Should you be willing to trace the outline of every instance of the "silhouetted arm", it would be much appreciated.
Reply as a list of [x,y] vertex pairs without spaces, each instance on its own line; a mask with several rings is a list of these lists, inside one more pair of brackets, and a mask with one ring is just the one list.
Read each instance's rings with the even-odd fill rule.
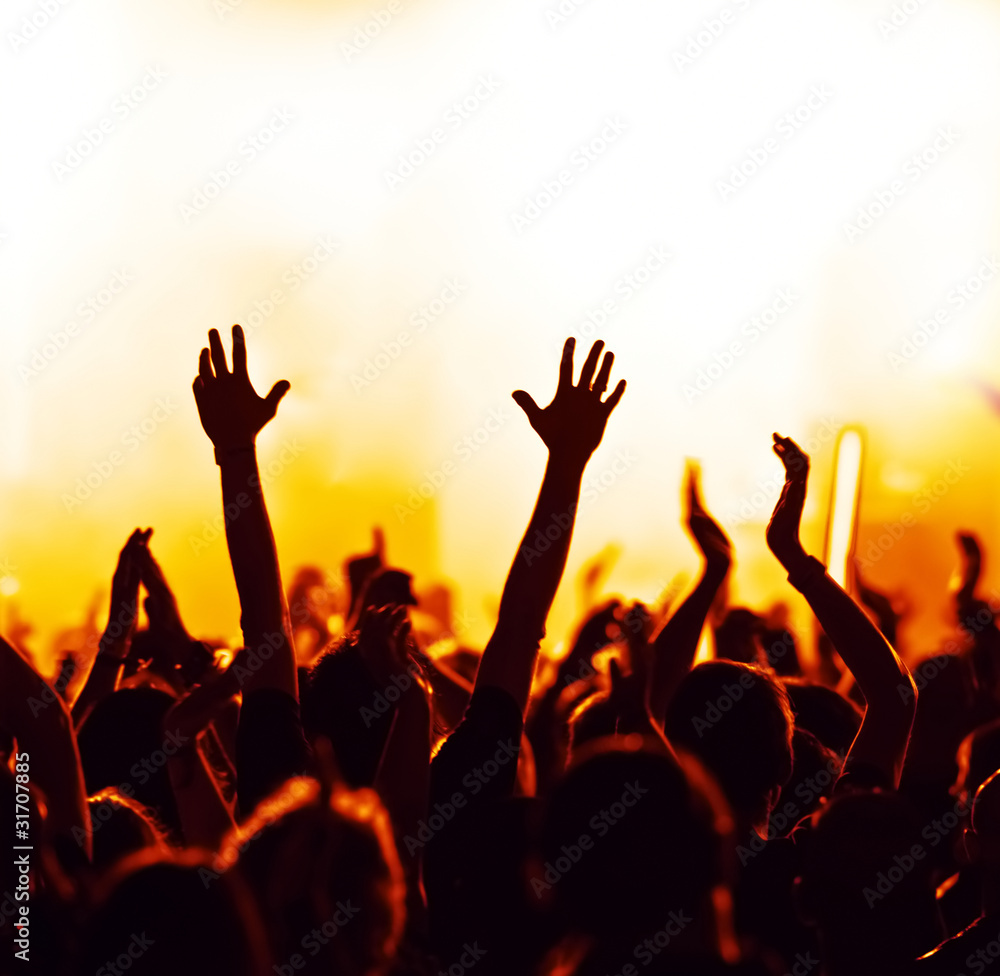
[[181,696],[195,683],[200,680],[213,661],[213,655],[201,642],[193,640],[187,631],[180,615],[176,599],[160,566],[147,545],[138,552],[142,583],[148,594],[144,602],[144,608],[148,619],[147,644],[152,650],[151,670],[165,678]]
[[549,455],[538,500],[503,590],[497,625],[484,651],[475,687],[495,686],[509,693],[525,713],[539,644],[544,634],[545,622],[563,572],[573,529],[584,467],[602,438],[608,417],[624,393],[625,381],[621,381],[606,401],[600,400],[609,383],[613,354],[607,352],[595,379],[595,374],[604,342],[596,341],[584,363],[578,385],[573,385],[573,356],[575,341],[568,338],[563,351],[557,390],[553,401],[542,410],[524,390],[512,394],[547,447]]
[[239,325],[233,327],[232,372],[227,367],[225,353],[217,329],[209,332],[210,349],[201,349],[198,377],[194,380],[193,389],[202,425],[215,447],[216,460],[220,468],[227,541],[241,606],[241,623],[245,645],[253,651],[264,650],[251,658],[258,667],[243,669],[242,690],[246,692],[264,688],[279,689],[297,698],[297,673],[275,545],[264,500],[256,461],[255,440],[258,433],[274,416],[279,402],[291,386],[284,380],[275,383],[265,399],[257,395],[248,377],[245,338]]
[[792,440],[774,434],[774,449],[785,467],[786,480],[766,533],[768,546],[787,572],[789,580],[805,597],[823,629],[855,679],[867,705],[862,725],[848,755],[848,760],[868,764],[878,769],[894,787],[898,785],[916,709],[917,690],[906,666],[877,628],[844,590],[828,575],[820,562],[806,554],[799,540],[799,527],[805,498],[810,460]]
[[706,618],[718,592],[728,575],[732,560],[732,548],[730,540],[708,512],[701,498],[698,467],[690,464],[687,470],[686,499],[686,524],[690,534],[705,559],[703,571],[696,586],[662,628],[654,641],[652,677],[649,693],[650,715],[659,726],[664,722],[667,709],[680,683],[692,666]]
[[[71,717],[64,702],[24,658],[9,644],[0,637],[0,674],[4,675],[0,687],[0,729],[17,739],[18,756],[26,756],[30,770],[26,773],[28,780],[43,793],[47,809],[45,832],[51,841],[68,839],[74,842],[69,848],[83,849],[88,859],[91,855],[91,828],[82,769]],[[22,772],[15,767],[15,775]]]
[[569,653],[560,661],[552,684],[534,700],[525,730],[531,742],[535,760],[538,794],[542,796],[563,773],[569,746],[568,710],[559,708],[561,696],[573,682],[592,679],[597,673],[592,664],[593,654],[613,643],[614,638],[608,634],[609,628],[619,626],[617,616],[621,607],[620,601],[612,600],[605,603],[590,615],[580,627]]
[[222,791],[201,751],[200,742],[213,735],[212,720],[228,701],[225,675],[207,684],[201,685],[171,707],[162,720],[162,733],[177,745],[176,751],[169,757],[167,768],[185,840],[189,845],[215,851],[226,834],[234,825],[229,805],[222,795]]
[[112,582],[111,597],[108,623],[98,645],[98,650],[85,683],[72,708],[72,715],[77,728],[94,705],[115,691],[122,667],[128,655],[137,617],[141,553],[145,548],[152,531],[135,529],[121,551]]

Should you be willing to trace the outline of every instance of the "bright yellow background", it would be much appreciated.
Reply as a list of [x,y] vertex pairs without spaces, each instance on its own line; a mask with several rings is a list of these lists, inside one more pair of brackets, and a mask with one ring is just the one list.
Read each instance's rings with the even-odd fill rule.
[[[153,543],[194,633],[235,638],[239,613],[223,541],[196,553],[191,541],[220,510],[217,473],[189,391],[207,329],[242,322],[279,287],[287,299],[249,337],[251,373],[262,390],[283,376],[293,387],[260,445],[265,464],[296,438],[302,452],[276,477],[267,494],[286,579],[304,562],[330,567],[367,546],[373,523],[385,526],[391,562],[414,570],[419,587],[442,579],[456,586],[476,644],[488,635],[500,587],[537,490],[544,452],[508,395],[522,386],[543,402],[553,390],[559,347],[658,244],[674,257],[601,331],[630,386],[590,470],[599,477],[622,451],[636,460],[582,513],[549,637],[561,640],[577,612],[571,579],[583,560],[612,540],[624,547],[607,589],[646,598],[698,562],[679,525],[679,486],[685,455],[702,458],[707,502],[722,519],[779,470],[769,447],[772,429],[807,440],[828,420],[866,425],[869,449],[862,500],[862,547],[907,510],[919,521],[879,562],[872,580],[911,599],[916,627],[903,632],[912,651],[926,650],[944,633],[956,527],[995,533],[1000,422],[976,382],[1000,381],[996,328],[1000,289],[992,282],[913,360],[894,372],[887,356],[998,246],[997,175],[1000,170],[1000,16],[992,3],[929,0],[887,38],[878,27],[893,5],[852,0],[655,3],[648,0],[586,0],[560,25],[548,22],[555,0],[484,5],[445,0],[406,2],[362,51],[344,53],[357,29],[386,4],[242,1],[227,11],[207,0],[134,4],[72,1],[15,53],[10,37],[38,5],[6,4],[0,50],[0,301],[3,357],[0,558],[20,589],[4,603],[36,627],[27,643],[45,657],[57,629],[76,624],[109,580],[118,549],[134,525],[154,525]],[[733,533],[739,560],[732,597],[758,607],[790,592],[762,542],[769,504]],[[800,299],[703,397],[689,403],[682,390],[783,287]],[[627,131],[522,234],[511,220],[611,118],[627,123]],[[834,96],[725,203],[716,186],[819,84]],[[948,125],[961,136],[858,242],[848,244],[844,228]],[[179,210],[280,107],[295,119],[197,218],[186,223]],[[509,418],[417,514],[401,523],[395,507],[498,407]],[[452,278],[466,289],[372,385],[356,392],[351,381]],[[154,65],[169,75],[63,180],[52,167]],[[20,369],[122,267],[136,279],[33,377]],[[832,450],[817,451],[805,535],[818,552],[825,518]],[[390,190],[384,174],[438,126],[448,137],[402,186]],[[61,497],[116,448],[126,459],[85,503],[69,512]],[[327,235],[341,246],[293,293],[281,279]],[[913,500],[957,458],[973,469],[926,513]],[[732,20],[695,61],[680,71],[674,55],[725,8]],[[483,75],[500,85],[457,130],[446,128],[450,105],[474,92]],[[122,443],[126,430],[151,415],[159,397],[177,408],[134,452]]]

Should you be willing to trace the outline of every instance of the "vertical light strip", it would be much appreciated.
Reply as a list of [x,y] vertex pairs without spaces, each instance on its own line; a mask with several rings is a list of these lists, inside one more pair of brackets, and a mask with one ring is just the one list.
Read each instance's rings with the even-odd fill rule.
[[835,465],[825,545],[825,557],[829,574],[843,587],[847,587],[849,562],[855,549],[863,456],[863,438],[860,428],[846,428],[841,432],[836,446]]

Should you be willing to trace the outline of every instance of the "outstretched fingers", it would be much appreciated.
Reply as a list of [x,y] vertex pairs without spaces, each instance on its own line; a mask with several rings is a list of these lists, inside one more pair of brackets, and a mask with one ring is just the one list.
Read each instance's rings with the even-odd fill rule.
[[626,386],[626,380],[621,379],[610,396],[604,402],[604,406],[606,410],[606,415],[610,415],[611,411],[615,408],[625,392]]
[[244,333],[241,327],[237,324],[232,327],[232,337],[233,349],[232,353],[233,365],[233,375],[247,376],[247,353]]
[[557,392],[572,387],[573,375],[573,363],[575,347],[575,338],[571,337],[566,339],[563,349],[560,364]]
[[203,348],[200,353],[199,358],[199,368],[198,379],[202,384],[202,388],[216,378],[212,368],[211,354],[209,348]]
[[[543,411],[530,394],[523,390],[517,390],[512,393],[512,398],[524,412],[528,418],[533,428],[537,429],[537,423]],[[569,368],[572,369],[572,363]]]
[[209,340],[212,364],[214,368],[216,376],[227,376],[229,372],[226,361],[225,353],[219,332],[215,329],[209,330]]
[[605,392],[608,386],[611,370],[614,360],[614,354],[609,351],[605,355],[592,388],[593,392],[599,396]]
[[271,419],[277,411],[278,405],[290,388],[290,383],[286,380],[279,380],[272,387],[265,400],[269,414],[268,419]]
[[597,340],[593,345],[583,365],[579,381],[580,388],[585,389],[590,389],[592,380],[594,375],[601,352],[604,348],[604,344],[603,340]]

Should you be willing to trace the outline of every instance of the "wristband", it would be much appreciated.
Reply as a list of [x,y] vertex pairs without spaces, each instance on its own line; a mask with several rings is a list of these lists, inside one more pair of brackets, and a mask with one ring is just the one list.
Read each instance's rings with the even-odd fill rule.
[[797,590],[801,592],[816,579],[824,576],[827,570],[826,566],[819,560],[812,556],[807,556],[803,564],[787,575],[788,582]]
[[214,450],[215,463],[221,466],[223,458],[230,457],[246,453],[253,454],[255,451],[255,444],[243,447],[233,448],[222,450],[216,447]]

